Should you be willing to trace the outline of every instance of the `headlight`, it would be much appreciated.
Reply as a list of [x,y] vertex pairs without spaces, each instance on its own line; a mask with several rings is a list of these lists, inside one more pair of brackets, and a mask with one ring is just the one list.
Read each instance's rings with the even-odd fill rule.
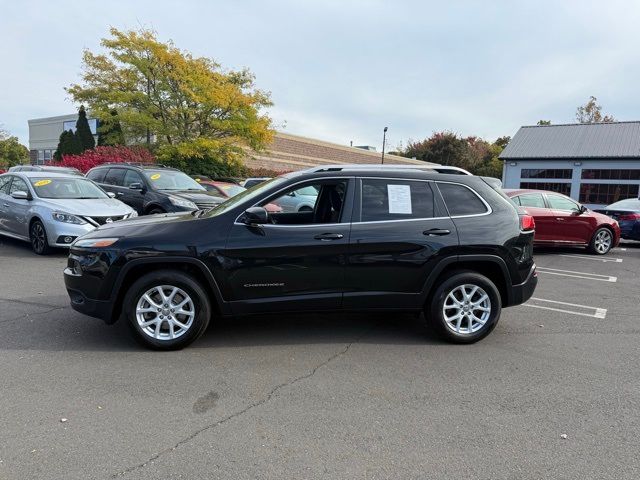
[[118,238],[100,238],[84,239],[80,238],[74,242],[71,246],[73,247],[94,248],[101,248],[108,247],[112,245],[120,239]]
[[138,216],[137,210],[136,212],[135,209],[132,213],[131,212],[127,218],[133,218]]
[[61,212],[53,212],[52,216],[54,220],[66,223],[79,224],[77,225],[88,223],[81,218],[77,216]]
[[172,204],[176,206],[184,207],[185,208],[198,209],[197,205],[193,202],[189,200],[178,197],[172,196],[170,196],[169,199]]

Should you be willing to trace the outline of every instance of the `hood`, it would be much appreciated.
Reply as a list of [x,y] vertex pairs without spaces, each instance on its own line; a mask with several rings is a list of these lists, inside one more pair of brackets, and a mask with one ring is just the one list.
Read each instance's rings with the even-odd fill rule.
[[180,197],[191,201],[197,204],[203,203],[206,204],[218,204],[224,202],[226,199],[219,196],[212,192],[209,192],[205,190],[201,191],[187,190],[163,190],[163,193]]
[[192,212],[178,212],[141,216],[102,225],[91,232],[83,236],[83,238],[116,237],[139,236],[143,236],[147,234],[156,234],[165,226],[181,222],[187,222],[196,220]]
[[125,215],[133,212],[132,208],[118,200],[113,198],[85,199],[44,199],[40,198],[41,205],[62,212],[82,216],[116,216]]

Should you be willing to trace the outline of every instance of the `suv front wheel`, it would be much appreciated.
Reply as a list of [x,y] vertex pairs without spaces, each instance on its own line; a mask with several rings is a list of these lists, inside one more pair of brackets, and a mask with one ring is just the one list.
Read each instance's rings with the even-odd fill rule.
[[209,298],[202,286],[190,276],[179,271],[169,270],[153,271],[138,279],[127,292],[123,305],[125,315],[138,340],[147,347],[159,350],[173,350],[180,349],[190,344],[203,334],[210,322],[211,310]]
[[496,325],[499,319],[501,311],[501,300],[500,295],[494,283],[488,278],[475,272],[463,271],[454,274],[444,280],[435,291],[425,312],[429,320],[434,327],[446,340],[456,343],[472,343],[481,339],[490,333]]

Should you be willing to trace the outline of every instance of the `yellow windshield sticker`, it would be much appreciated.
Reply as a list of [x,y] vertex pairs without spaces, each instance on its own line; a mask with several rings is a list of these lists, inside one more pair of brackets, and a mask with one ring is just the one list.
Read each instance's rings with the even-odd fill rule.
[[154,174],[150,176],[151,180],[156,180],[160,178],[161,176],[161,174],[159,173],[155,173],[157,174]]
[[39,187],[47,185],[51,183],[53,181],[49,179],[44,179],[38,181],[33,184],[35,187]]
[[196,182],[200,183],[202,180],[199,178],[195,178]]

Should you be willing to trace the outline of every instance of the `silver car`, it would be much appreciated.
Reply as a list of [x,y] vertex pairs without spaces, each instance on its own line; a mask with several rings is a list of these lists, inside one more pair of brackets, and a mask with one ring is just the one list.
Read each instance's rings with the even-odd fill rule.
[[291,213],[305,211],[312,211],[314,210],[319,191],[313,186],[307,186],[291,192],[276,199],[272,203],[280,207],[284,213]]
[[37,171],[33,172],[13,172],[0,175],[0,234],[30,242],[36,254],[47,254],[52,247],[68,247],[76,238],[89,232],[103,224],[137,216],[134,210],[105,192],[92,181],[80,176],[48,172]]

